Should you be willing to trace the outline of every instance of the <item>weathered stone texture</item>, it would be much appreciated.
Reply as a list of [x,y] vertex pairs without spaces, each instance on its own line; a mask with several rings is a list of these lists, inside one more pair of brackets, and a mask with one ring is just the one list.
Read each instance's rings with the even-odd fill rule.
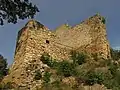
[[[110,57],[109,44],[107,40],[105,24],[102,23],[102,18],[100,15],[96,15],[96,16],[90,18],[80,24],[77,25],[73,27],[71,27],[67,25],[63,25],[60,27],[55,30],[57,31],[51,31],[48,29],[43,25],[36,21],[34,21],[32,20],[27,23],[23,29],[19,31],[18,36],[15,53],[14,62],[11,68],[10,69],[11,72],[10,73],[4,80],[5,81],[11,81],[22,86],[26,85],[30,87],[30,88],[34,86],[34,84],[40,84],[43,82],[40,80],[36,82],[33,78],[35,70],[39,70],[44,71],[43,67],[49,68],[47,66],[43,64],[40,60],[41,55],[46,52],[47,53],[55,59],[58,60],[69,60],[71,50],[85,51],[89,53],[97,53],[104,58],[106,58]],[[28,69],[28,67],[30,67],[33,69]],[[102,90],[104,89],[99,89]],[[27,67],[27,71],[26,69]]]

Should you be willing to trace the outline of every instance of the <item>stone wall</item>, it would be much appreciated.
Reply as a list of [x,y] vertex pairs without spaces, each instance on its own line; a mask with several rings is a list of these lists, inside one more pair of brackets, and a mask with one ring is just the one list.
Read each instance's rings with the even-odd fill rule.
[[[82,50],[90,53],[97,53],[101,56],[105,58],[109,58],[110,56],[109,43],[107,39],[106,28],[106,27],[103,21],[104,18],[99,15],[94,15],[96,16],[91,17],[79,24],[71,28],[69,27],[71,26],[64,26],[65,29],[67,29],[63,31],[62,28],[63,28],[63,24],[62,27],[56,30],[57,35],[59,38],[60,43],[62,43],[64,45],[72,47],[77,50],[80,51]],[[61,33],[60,31],[61,29]],[[62,36],[61,34],[62,32]]]
[[[41,72],[44,71],[44,68],[48,68],[47,66],[43,64],[40,60],[40,58],[43,53],[47,53],[54,58],[54,59],[59,61],[64,60],[69,60],[70,58],[70,52],[71,50],[84,51],[90,53],[96,53],[103,57],[103,58],[107,58],[110,57],[109,42],[107,41],[105,24],[102,21],[103,17],[102,17],[99,15],[95,15],[95,16],[90,18],[79,24],[73,27],[67,25],[63,25],[55,30],[56,31],[51,31],[39,22],[32,20],[27,23],[24,28],[21,29],[18,34],[18,38],[17,40],[15,53],[14,60],[12,67],[10,69],[10,73],[9,75],[5,77],[4,82],[14,82],[15,84],[19,84],[19,86],[28,86],[28,88],[30,88],[34,86],[36,84],[40,85],[43,82],[40,80],[36,82],[34,79],[34,74],[35,70],[41,70]],[[32,68],[33,69],[28,69],[28,67]]]

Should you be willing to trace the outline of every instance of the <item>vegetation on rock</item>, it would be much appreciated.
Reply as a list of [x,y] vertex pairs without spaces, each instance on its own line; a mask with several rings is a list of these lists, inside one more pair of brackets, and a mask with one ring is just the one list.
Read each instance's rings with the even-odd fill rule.
[[[98,84],[103,85],[109,89],[115,90],[119,90],[120,89],[119,85],[120,85],[119,79],[120,73],[120,64],[119,64],[115,62],[117,60],[110,59],[106,60],[102,58],[96,58],[100,60],[95,60],[95,57],[94,60],[87,61],[87,58],[91,59],[84,53],[72,52],[71,59],[72,57],[73,62],[69,62],[65,60],[64,62],[64,60],[60,62],[56,62],[56,60],[54,60],[49,56],[51,55],[46,54],[42,56],[42,60],[44,64],[46,64],[53,69],[55,69],[57,73],[58,77],[59,75],[61,79],[59,80],[57,79],[53,82],[57,84],[57,86],[58,88],[63,82],[61,80],[66,77],[71,77],[71,76],[75,78],[76,78],[77,84],[72,87],[71,86],[71,90],[74,90],[75,88],[79,88],[82,82],[84,85],[88,85],[90,86],[96,84]],[[56,87],[56,86],[53,85],[53,83],[49,83],[47,87],[51,88],[49,87],[53,86]],[[117,55],[115,56],[114,57],[114,58],[118,58],[118,55]],[[116,52],[112,52],[112,54],[116,54]],[[117,54],[119,54],[118,51]]]
[[[119,51],[113,50],[112,49],[111,54],[112,58],[107,60],[97,57],[93,55],[94,58],[93,59],[89,57],[88,56],[87,54],[74,51],[71,52],[71,58],[72,62],[68,62],[68,60],[59,61],[52,58],[49,54],[45,53],[41,56],[40,60],[49,67],[49,70],[45,70],[43,76],[40,70],[36,70],[35,73],[34,80],[43,80],[43,83],[41,88],[37,87],[41,90],[55,90],[59,89],[64,90],[70,89],[69,90],[78,90],[82,88],[81,85],[86,86],[92,86],[96,84],[98,84],[103,85],[109,89],[115,90],[119,90],[120,88],[120,70],[119,55]],[[5,60],[1,54],[0,59],[0,70],[1,78],[3,78],[3,76],[7,74],[6,69],[7,71],[7,67],[6,58]],[[13,84],[10,82],[8,82],[8,83],[0,85],[0,89],[9,89],[13,88]],[[72,78],[74,79],[71,79]],[[73,83],[74,82],[76,83]]]
[[111,48],[110,50],[111,52],[111,56],[113,60],[119,60],[120,58],[120,50],[115,50]]
[[44,74],[43,81],[44,79],[44,84],[48,84],[50,81],[51,72],[50,74],[47,70]]

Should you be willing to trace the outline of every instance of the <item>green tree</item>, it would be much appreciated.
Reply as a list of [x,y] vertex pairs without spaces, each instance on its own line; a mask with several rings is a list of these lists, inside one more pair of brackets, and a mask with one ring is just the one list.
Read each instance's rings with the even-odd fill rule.
[[7,75],[7,70],[8,72],[7,67],[7,62],[5,58],[1,55],[0,56],[0,82],[4,76]]
[[34,5],[30,2],[28,1],[30,0],[0,0],[0,25],[3,25],[5,20],[9,23],[15,23],[13,24],[17,23],[18,18],[19,19],[23,19],[21,20],[28,18],[33,18],[37,11],[38,12],[39,12],[38,7],[37,9],[36,5]]

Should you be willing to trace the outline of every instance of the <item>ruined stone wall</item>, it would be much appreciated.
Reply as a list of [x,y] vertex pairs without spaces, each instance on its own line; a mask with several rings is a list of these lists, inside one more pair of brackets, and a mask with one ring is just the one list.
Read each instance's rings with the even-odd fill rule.
[[[95,53],[93,54],[97,53],[100,56],[107,59],[108,58],[110,58],[110,54],[109,43],[107,39],[106,28],[105,24],[105,20],[102,16],[98,15],[94,15],[96,16],[91,17],[79,24],[71,28],[69,27],[71,26],[66,26],[65,24],[63,29],[63,25],[58,29],[56,31],[57,36],[59,37],[58,42],[62,43],[64,45],[68,46],[73,47],[73,49],[80,51],[85,51],[91,53]],[[65,29],[63,32],[64,27]],[[62,32],[62,36],[61,34]]]
[[[36,82],[34,79],[35,74],[34,76],[36,70],[41,70],[41,72],[44,72],[43,68],[47,67],[47,66],[43,64],[40,60],[40,58],[43,53],[47,53],[51,56],[56,60],[68,60],[69,58],[69,54],[71,50],[71,48],[63,45],[60,43],[56,41],[58,37],[56,37],[55,33],[52,32],[48,30],[44,27],[39,27],[38,23],[34,21],[30,21],[18,34],[19,37],[18,37],[17,41],[15,54],[14,61],[11,68],[10,67],[10,72],[9,76],[7,76],[4,80],[4,82],[8,82],[8,80],[13,82],[23,87],[24,86],[32,87],[31,85],[37,84],[41,84],[42,83],[41,79],[39,82]],[[31,25],[31,22],[35,22],[33,23]],[[32,25],[34,26],[31,26]]]
[[92,17],[77,25],[73,27],[67,25],[63,25],[60,27],[55,31],[51,31],[48,29],[43,25],[36,21],[34,21],[32,20],[27,23],[23,29],[19,31],[16,45],[16,49],[15,53],[14,60],[12,67],[10,69],[10,74],[3,80],[7,82],[10,81],[11,81],[17,84],[24,86],[32,87],[37,84],[39,85],[43,82],[40,80],[36,82],[34,79],[34,72],[37,70],[41,70],[39,71],[43,72],[45,67],[48,68],[47,66],[43,64],[40,60],[40,58],[43,53],[47,53],[51,56],[56,60],[69,60],[70,58],[70,52],[71,50],[84,51],[91,53],[97,53],[103,57],[106,58],[110,57],[109,44],[109,42],[107,41],[105,24],[102,21],[103,18],[101,16],[97,15],[93,17]]
[[110,58],[110,48],[109,43],[107,39],[107,35],[106,30],[105,21],[104,17],[102,17],[99,15],[95,15],[95,16],[90,18],[84,22],[82,23],[88,25],[90,28],[89,33],[91,41],[91,43],[89,44],[84,45],[86,46],[81,46],[84,48],[89,52],[94,53],[96,53],[100,56],[107,59],[108,58]]
[[[69,58],[69,54],[70,50],[87,51],[85,52],[93,53],[97,53],[101,56],[105,58],[106,58],[110,57],[109,44],[109,43],[106,36],[106,29],[105,25],[102,20],[104,18],[99,15],[95,15],[97,16],[92,17],[77,25],[73,27],[63,25],[60,27],[54,32],[52,32],[46,28],[45,27],[45,26],[37,22],[33,21],[28,22],[25,27],[21,30],[20,36],[18,38],[16,49],[15,58],[15,62],[14,61],[13,68],[15,63],[15,65],[16,66],[17,66],[22,63],[35,59],[39,59],[42,54],[42,53],[46,52],[50,54],[53,58],[60,60],[67,59]],[[17,63],[19,64],[16,65],[16,64]],[[63,30],[64,29],[66,30]]]

